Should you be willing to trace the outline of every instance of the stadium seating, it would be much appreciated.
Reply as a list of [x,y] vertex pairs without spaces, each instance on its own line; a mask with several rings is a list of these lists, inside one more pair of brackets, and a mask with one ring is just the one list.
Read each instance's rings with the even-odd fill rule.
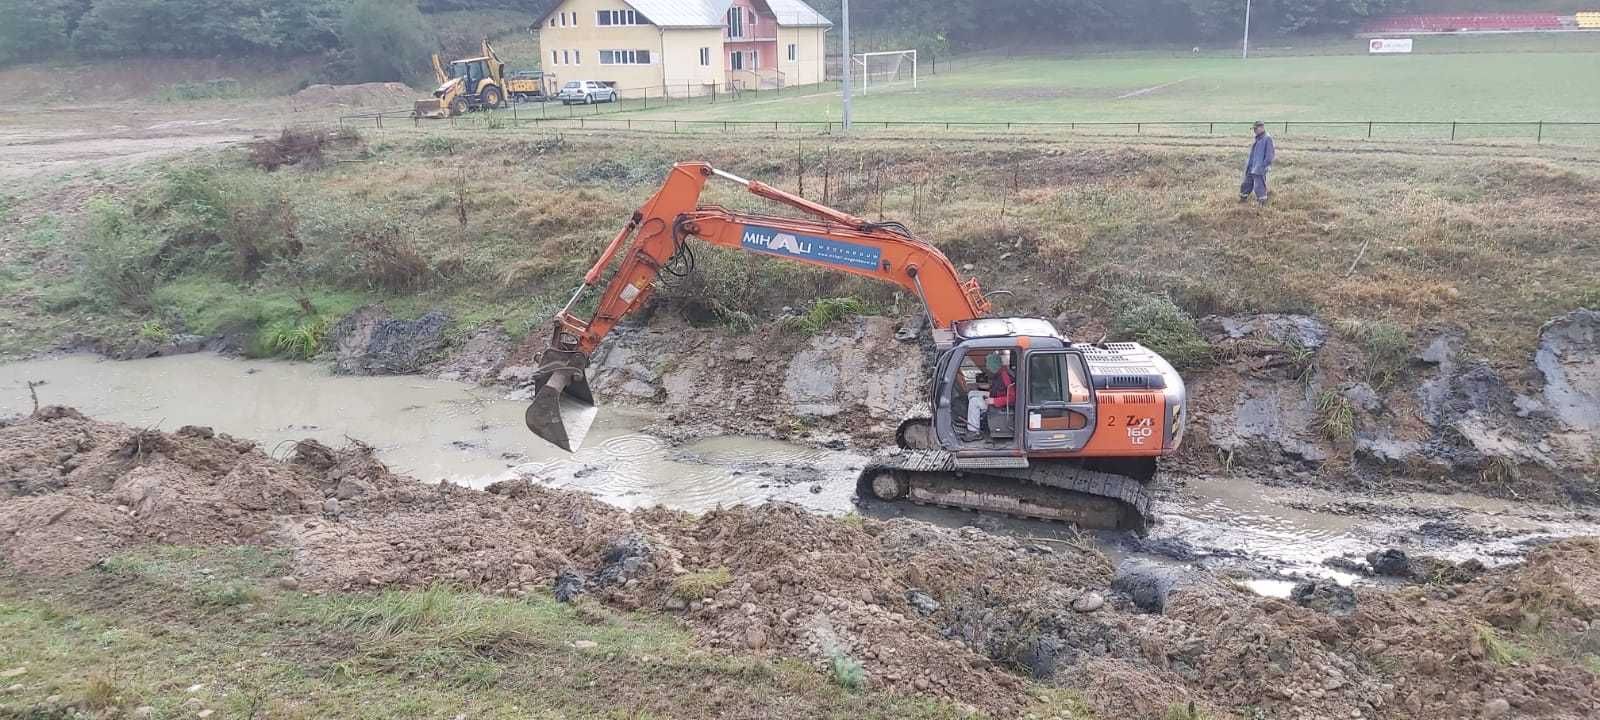
[[1575,17],[1577,27],[1584,29],[1600,29],[1600,11],[1587,11],[1577,13]]
[[[1561,16],[1553,13],[1486,13],[1480,14],[1426,15],[1391,16],[1377,19],[1368,23],[1363,30],[1369,33],[1509,31],[1558,30],[1562,28]],[[1594,22],[1600,23],[1600,13],[1584,13],[1594,15]]]

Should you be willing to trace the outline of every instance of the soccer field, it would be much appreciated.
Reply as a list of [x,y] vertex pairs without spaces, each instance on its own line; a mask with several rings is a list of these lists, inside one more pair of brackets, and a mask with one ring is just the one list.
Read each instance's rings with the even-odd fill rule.
[[[1014,121],[1237,121],[1260,118],[1276,121],[1592,121],[1600,119],[1600,40],[1599,36],[1576,52],[1478,52],[1397,56],[1312,55],[1251,58],[1170,57],[985,58],[931,75],[926,65],[917,90],[902,82],[855,97],[855,119],[862,121]],[[837,121],[842,114],[837,85],[789,89],[770,99],[764,93],[732,103],[651,110],[645,116],[684,119]]]

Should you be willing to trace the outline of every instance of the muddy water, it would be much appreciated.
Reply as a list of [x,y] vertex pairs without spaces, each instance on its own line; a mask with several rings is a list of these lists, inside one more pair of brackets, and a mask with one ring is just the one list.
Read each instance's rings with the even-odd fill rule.
[[[718,436],[674,447],[650,432],[658,417],[638,410],[604,407],[580,452],[568,455],[531,435],[522,424],[525,401],[473,385],[415,377],[345,377],[312,364],[238,360],[201,354],[127,362],[73,356],[0,365],[0,416],[28,412],[32,403],[25,383],[36,380],[41,403],[72,405],[95,417],[168,431],[192,423],[253,440],[280,458],[293,441],[309,437],[337,446],[352,438],[371,444],[390,467],[428,482],[446,481],[479,487],[504,478],[525,477],[550,486],[584,491],[623,507],[665,506],[691,511],[781,499],[830,514],[851,511],[855,477],[866,456],[741,436]],[[1491,563],[1516,557],[1541,538],[1600,533],[1600,524],[1569,511],[1458,495],[1389,496],[1352,508],[1350,495],[1298,488],[1273,488],[1226,478],[1168,478],[1156,507],[1159,521],[1144,540],[1110,532],[1092,539],[1114,557],[1135,555],[1243,569],[1258,579],[1249,586],[1262,594],[1284,595],[1287,577],[1318,576],[1349,583],[1356,578],[1321,564],[1331,556],[1361,557],[1370,550],[1392,546],[1458,560],[1475,556]],[[909,516],[951,526],[975,524],[993,531],[1050,542],[1080,540],[1069,527],[925,508],[868,503],[861,510],[879,516]]]
[[603,410],[581,451],[570,455],[534,437],[523,424],[524,401],[504,398],[503,393],[462,383],[415,377],[337,377],[322,366],[302,363],[236,360],[207,353],[118,363],[90,356],[73,356],[0,365],[0,416],[30,411],[27,381],[45,381],[37,390],[41,403],[71,405],[96,418],[171,431],[193,423],[252,440],[280,458],[294,441],[310,437],[338,447],[354,437],[373,446],[390,467],[428,482],[446,481],[480,487],[500,479],[522,476],[553,486],[582,490],[628,508],[660,504],[691,511],[779,498],[831,513],[848,511],[854,483],[848,480],[861,458],[749,437],[718,437],[675,448],[645,432],[655,420],[651,415],[610,409]]

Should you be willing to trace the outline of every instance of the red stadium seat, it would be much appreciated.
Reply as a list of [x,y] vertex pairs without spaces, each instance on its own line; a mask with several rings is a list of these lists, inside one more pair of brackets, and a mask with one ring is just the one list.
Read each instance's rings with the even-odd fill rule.
[[1491,13],[1487,14],[1415,15],[1390,16],[1373,20],[1363,28],[1370,33],[1425,32],[1476,32],[1487,31],[1560,29],[1562,25],[1560,16],[1552,13]]

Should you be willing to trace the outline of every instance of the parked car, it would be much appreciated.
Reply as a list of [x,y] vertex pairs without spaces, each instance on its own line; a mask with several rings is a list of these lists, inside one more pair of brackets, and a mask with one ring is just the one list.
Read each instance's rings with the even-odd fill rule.
[[570,81],[564,84],[556,97],[565,105],[576,103],[591,104],[598,102],[617,102],[617,92],[615,88],[599,82],[583,80],[584,81]]

